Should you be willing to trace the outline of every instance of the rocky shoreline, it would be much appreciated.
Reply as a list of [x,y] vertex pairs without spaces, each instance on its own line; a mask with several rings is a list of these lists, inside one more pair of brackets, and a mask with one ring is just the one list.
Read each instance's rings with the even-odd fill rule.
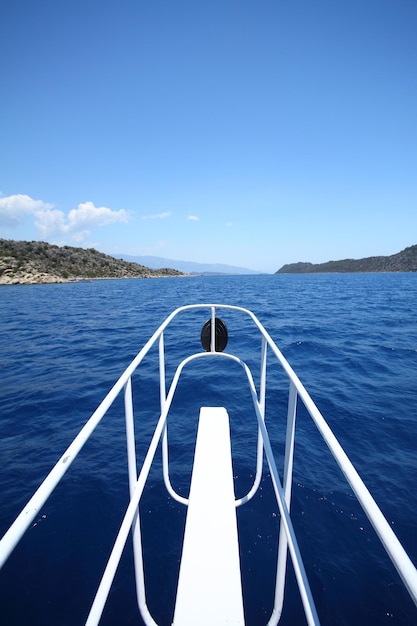
[[61,247],[43,242],[33,242],[15,241],[0,239],[0,285],[52,284],[109,279],[136,278],[156,278],[172,276],[183,276],[184,274],[174,269],[166,268],[155,270],[146,267],[139,264],[115,258],[92,249],[85,249],[66,246]]
[[35,273],[31,274],[25,273],[12,273],[14,274],[3,273],[0,277],[0,285],[25,285],[32,284],[55,283],[61,283],[70,282],[69,280],[61,277],[42,273]]
[[[106,276],[91,278],[80,277],[68,278],[42,273],[35,273],[31,274],[25,273],[20,274],[4,274],[0,276],[0,286],[5,285],[22,285],[45,284],[55,284],[81,282],[91,282],[94,280],[113,280],[117,279],[148,278],[164,278],[169,276],[166,274],[143,274],[139,276],[121,276],[117,277],[113,276]],[[177,276],[186,276],[185,274]]]

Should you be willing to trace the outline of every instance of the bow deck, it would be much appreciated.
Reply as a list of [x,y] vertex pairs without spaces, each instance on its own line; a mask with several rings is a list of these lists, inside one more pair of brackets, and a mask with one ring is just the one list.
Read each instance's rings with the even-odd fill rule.
[[226,624],[243,625],[244,621],[237,525],[228,415],[226,409],[219,407],[202,407],[200,414],[185,531],[174,619],[174,626]]

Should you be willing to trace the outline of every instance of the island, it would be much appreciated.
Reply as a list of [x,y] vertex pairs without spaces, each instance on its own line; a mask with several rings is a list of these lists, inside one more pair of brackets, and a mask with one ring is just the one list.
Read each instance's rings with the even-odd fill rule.
[[165,268],[154,270],[139,264],[115,258],[100,252],[92,248],[86,249],[68,246],[59,246],[40,241],[19,241],[0,239],[0,285],[32,284],[43,283],[62,283],[75,281],[112,278],[149,278],[185,275],[176,269]]
[[366,272],[413,272],[417,271],[417,244],[404,249],[400,252],[389,256],[380,256],[368,257],[360,259],[347,259],[336,261],[332,261],[316,264],[305,262],[300,262],[284,265],[274,274],[294,274],[317,273],[343,273]]

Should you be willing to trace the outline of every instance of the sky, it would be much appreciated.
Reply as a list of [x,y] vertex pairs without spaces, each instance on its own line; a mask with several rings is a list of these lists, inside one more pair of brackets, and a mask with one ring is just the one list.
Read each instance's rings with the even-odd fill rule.
[[0,238],[34,240],[96,249],[109,254],[146,255],[206,263],[222,263],[275,273],[283,264],[301,261],[313,262],[393,254],[417,242],[417,1],[411,0],[108,0],[5,0],[0,8]]

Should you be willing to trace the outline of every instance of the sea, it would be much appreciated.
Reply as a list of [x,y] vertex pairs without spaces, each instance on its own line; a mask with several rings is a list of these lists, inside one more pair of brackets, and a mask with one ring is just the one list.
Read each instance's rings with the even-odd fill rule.
[[[209,276],[151,279],[103,280],[52,285],[0,286],[0,533],[5,532],[45,476],[142,346],[173,309],[191,303],[223,303],[251,308],[277,344],[333,430],[413,562],[417,562],[417,273]],[[84,624],[128,499],[126,450],[122,401],[118,399],[35,519],[0,573],[0,623],[9,626],[72,626]],[[293,522],[322,626],[417,625],[417,611],[374,531],[306,411],[300,405],[297,417],[292,506]],[[255,466],[256,425],[240,367],[218,358],[214,369],[209,358],[184,371],[168,420],[171,481],[178,492],[187,496],[199,406],[224,404],[228,408],[231,426],[235,491],[238,497],[245,494],[252,484]],[[164,626],[172,622],[186,508],[168,495],[161,479],[160,449],[140,506],[148,606],[156,622]],[[246,623],[254,626],[267,624],[273,606],[279,515],[266,463],[259,491],[251,501],[237,510]],[[133,376],[133,389],[138,460],[143,459],[159,411],[157,350],[145,358],[143,372]],[[100,623],[121,626],[143,624],[136,602],[131,543],[129,539]],[[284,376],[275,372],[273,356],[268,355],[266,417],[278,469],[282,475],[288,385]],[[165,342],[168,383],[178,359],[200,350],[200,330],[209,315],[200,312],[175,323]],[[254,368],[256,385],[259,380],[260,345],[251,326],[226,310],[220,316],[229,329],[229,347]],[[281,625],[294,626],[306,623],[292,568],[289,564]]]

